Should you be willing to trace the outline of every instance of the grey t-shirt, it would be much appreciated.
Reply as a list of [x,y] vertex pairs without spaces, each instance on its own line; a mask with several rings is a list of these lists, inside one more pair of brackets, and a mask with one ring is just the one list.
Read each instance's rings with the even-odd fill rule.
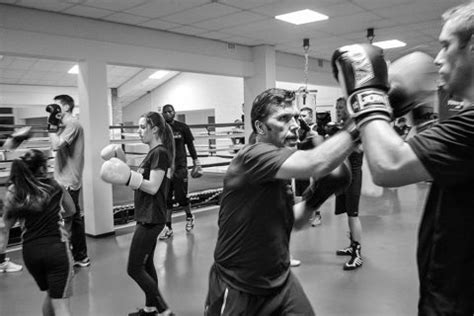
[[57,133],[62,143],[59,147],[56,154],[54,173],[55,179],[63,186],[69,189],[76,190],[80,189],[82,184],[82,176],[84,165],[84,136],[83,129],[76,117],[70,116],[63,117],[63,124],[66,126]]

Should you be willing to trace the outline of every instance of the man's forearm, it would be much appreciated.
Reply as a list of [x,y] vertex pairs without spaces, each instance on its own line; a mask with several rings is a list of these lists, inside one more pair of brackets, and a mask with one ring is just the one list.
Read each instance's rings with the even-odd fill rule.
[[381,120],[375,120],[368,123],[361,128],[361,135],[365,153],[374,182],[379,185],[388,187],[405,185],[431,179],[431,177],[422,164],[409,145],[399,136],[388,122]]

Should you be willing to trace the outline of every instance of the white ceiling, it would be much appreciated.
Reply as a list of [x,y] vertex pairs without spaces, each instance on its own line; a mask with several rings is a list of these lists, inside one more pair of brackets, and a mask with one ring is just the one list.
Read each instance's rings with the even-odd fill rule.
[[[370,27],[375,28],[375,40],[399,39],[407,43],[407,48],[386,51],[388,58],[396,57],[406,50],[421,46],[427,52],[435,55],[439,48],[437,39],[441,23],[440,16],[445,10],[462,2],[462,0],[0,0],[1,3],[38,9],[143,27],[250,46],[265,44],[274,45],[278,51],[303,55],[302,38],[310,38],[310,57],[329,59],[335,48],[347,44],[366,41],[366,30]],[[19,84],[31,84],[76,86],[76,76],[67,74],[67,70],[73,66],[71,62],[40,60],[5,56],[0,62],[0,83]],[[330,16],[328,20],[299,26],[280,21],[272,18],[276,15],[308,8]],[[140,68],[116,66],[108,66],[108,87],[119,87],[145,69]]]

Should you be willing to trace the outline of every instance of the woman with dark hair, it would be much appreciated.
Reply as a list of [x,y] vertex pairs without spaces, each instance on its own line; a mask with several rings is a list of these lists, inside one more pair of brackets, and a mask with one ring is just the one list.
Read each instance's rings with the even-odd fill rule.
[[138,133],[141,141],[149,146],[149,150],[146,156],[139,166],[137,171],[131,171],[125,162],[117,158],[112,158],[104,163],[101,170],[101,176],[106,182],[127,185],[134,189],[134,199],[136,226],[130,248],[127,271],[130,277],[138,284],[145,294],[145,308],[128,315],[173,315],[164,300],[158,288],[158,279],[153,260],[158,236],[165,226],[166,220],[166,201],[174,160],[174,139],[171,129],[167,124],[162,115],[156,112],[149,112],[139,118],[138,127]]
[[22,230],[23,256],[25,265],[37,283],[41,291],[47,292],[42,308],[43,315],[70,316],[70,298],[72,294],[73,263],[69,241],[69,234],[65,228],[64,219],[69,218],[76,212],[71,196],[54,179],[47,177],[47,158],[41,150],[31,149],[18,159],[13,160],[9,180],[9,186],[6,194],[3,217],[0,223],[0,253],[4,253],[8,242],[9,230],[18,220],[22,220]]

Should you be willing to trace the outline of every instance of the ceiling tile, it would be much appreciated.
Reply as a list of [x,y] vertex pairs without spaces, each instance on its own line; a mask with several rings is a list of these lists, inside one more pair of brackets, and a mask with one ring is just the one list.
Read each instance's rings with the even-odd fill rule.
[[0,76],[4,78],[14,79],[18,79],[22,77],[27,71],[27,70],[9,69],[4,69],[0,68]]
[[367,9],[371,9],[387,7],[395,6],[408,3],[413,2],[413,0],[353,0],[354,4],[358,5]]
[[354,4],[345,2],[346,3],[341,3],[333,5],[326,7],[319,11],[321,13],[325,14],[329,16],[329,18],[340,16],[344,16],[362,12],[366,10]]
[[126,24],[129,24],[136,25],[144,22],[148,20],[148,18],[129,14],[125,13],[115,13],[113,14],[108,16],[102,19]]
[[102,9],[87,6],[83,6],[79,5],[62,11],[64,13],[92,18],[100,18],[104,17],[113,13],[113,11]]
[[67,3],[63,1],[59,0],[40,0],[42,1],[34,0],[21,0],[14,4],[27,7],[37,8],[42,10],[53,11],[61,11],[73,6],[74,4]]
[[226,15],[239,11],[239,9],[217,3],[211,3],[209,4],[189,9],[175,14],[162,17],[163,20],[171,22],[185,24],[189,24]]
[[47,78],[48,71],[37,71],[29,70],[27,73],[26,72],[22,78],[23,79],[35,79],[39,81],[44,79]]
[[115,11],[121,11],[129,9],[133,7],[138,6],[146,2],[148,0],[86,0],[88,1],[80,0],[66,0],[66,2],[83,4],[87,4],[87,6]]
[[268,19],[268,17],[258,14],[247,11],[242,11],[244,12],[239,12],[214,19],[207,20],[202,22],[195,23],[194,26],[210,30],[221,30],[227,28],[252,22],[265,19]]
[[140,26],[152,28],[162,30],[166,30],[171,29],[171,28],[180,26],[180,24],[172,23],[157,19],[152,19],[154,20],[147,21],[139,25]]
[[20,58],[15,58],[11,64],[10,64],[9,68],[14,69],[29,69],[36,61],[36,59]]
[[48,71],[52,69],[57,63],[56,61],[46,60],[37,60],[30,68],[31,70]]
[[369,12],[364,12],[346,16],[341,17],[337,17],[324,21],[318,22],[317,29],[334,35],[340,35],[345,33],[354,32],[358,30],[363,31],[370,27],[378,20],[383,20],[376,15]]
[[269,16],[273,17],[277,15],[283,14],[299,10],[310,9],[319,12],[324,13],[323,9],[340,3],[347,3],[347,0],[320,0],[316,1],[306,0],[281,0],[283,1],[278,1],[255,8],[250,10],[259,13]]
[[281,1],[282,0],[219,0],[219,2],[225,4],[233,6],[238,8],[245,9],[250,9],[269,4]]
[[172,14],[191,8],[205,4],[209,2],[208,0],[161,0],[157,1],[148,1],[145,4],[126,10],[128,13],[152,18],[156,18]]

